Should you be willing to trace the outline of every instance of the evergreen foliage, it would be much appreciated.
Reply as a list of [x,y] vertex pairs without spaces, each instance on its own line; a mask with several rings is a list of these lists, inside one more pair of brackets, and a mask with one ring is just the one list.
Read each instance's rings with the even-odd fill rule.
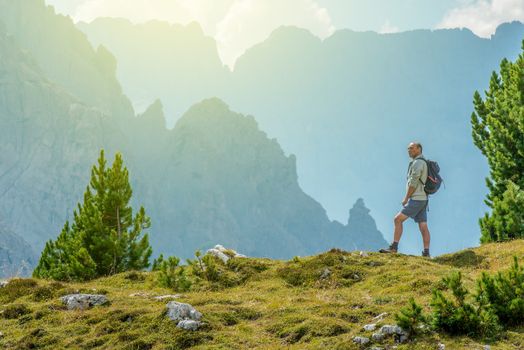
[[471,116],[473,142],[486,157],[490,168],[490,176],[485,180],[490,192],[485,201],[488,206],[493,209],[491,214],[486,213],[479,221],[482,233],[481,242],[503,241],[513,238],[524,238],[524,222],[523,218],[524,206],[524,196],[521,189],[524,185],[524,51],[514,63],[504,59],[500,65],[500,74],[493,72],[488,89],[483,100],[478,90],[474,95],[474,106],[475,110]]
[[415,334],[419,332],[426,322],[426,317],[424,316],[422,307],[416,303],[413,297],[411,297],[408,306],[400,309],[399,313],[395,314],[395,318],[399,326],[410,334]]
[[149,266],[149,258],[152,252],[149,242],[147,233],[142,234],[143,230],[150,227],[150,220],[142,206],[133,217],[133,210],[129,204],[132,194],[128,171],[123,165],[123,160],[121,154],[117,153],[111,168],[107,168],[103,150],[101,150],[97,165],[92,168],[90,184],[86,188],[83,201],[74,212],[74,221],[71,227],[67,221],[61,233],[55,241],[51,240],[47,242],[40,258],[39,264],[32,274],[36,277],[47,278],[59,280],[86,280],[101,276],[110,275],[129,270],[139,270]]

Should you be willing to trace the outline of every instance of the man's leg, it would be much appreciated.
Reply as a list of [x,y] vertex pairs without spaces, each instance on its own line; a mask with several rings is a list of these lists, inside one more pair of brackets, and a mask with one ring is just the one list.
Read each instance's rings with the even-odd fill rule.
[[399,211],[394,218],[394,242],[399,242],[401,238],[403,231],[403,222],[409,218],[410,217],[406,215],[400,212]]
[[424,249],[428,249],[429,251],[430,241],[430,234],[427,223],[426,221],[425,221],[417,223],[419,224],[419,228],[422,235],[424,247]]
[[384,253],[396,253],[398,249],[398,244],[402,235],[403,227],[402,223],[409,217],[401,212],[400,212],[395,216],[394,221],[394,236],[393,241],[389,247],[389,248],[380,249],[379,252]]

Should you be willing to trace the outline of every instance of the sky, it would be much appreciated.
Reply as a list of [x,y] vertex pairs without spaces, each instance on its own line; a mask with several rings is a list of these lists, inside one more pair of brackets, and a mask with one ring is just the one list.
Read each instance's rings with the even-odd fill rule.
[[138,23],[154,19],[183,24],[198,21],[206,35],[215,38],[220,57],[225,64],[233,68],[236,59],[244,53],[246,49],[266,39],[274,29],[282,25],[293,25],[307,29],[317,36],[323,39],[331,35],[335,30],[347,28],[358,31],[370,30],[382,33],[391,33],[416,29],[468,28],[481,37],[489,38],[499,24],[516,20],[524,22],[524,0],[284,0],[90,0],[46,0],[47,4],[55,6],[56,12],[71,16],[75,22],[81,21],[89,22],[98,17],[122,17]]

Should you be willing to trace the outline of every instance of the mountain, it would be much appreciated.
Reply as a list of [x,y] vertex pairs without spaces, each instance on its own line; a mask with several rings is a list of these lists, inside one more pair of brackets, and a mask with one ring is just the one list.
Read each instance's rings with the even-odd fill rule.
[[[512,242],[489,244],[428,260],[421,257],[372,253],[361,256],[356,252],[333,250],[310,256],[285,261],[262,258],[231,258],[226,265],[217,259],[216,265],[221,274],[220,280],[212,283],[205,280],[193,284],[191,290],[175,294],[172,289],[158,286],[159,272],[128,272],[83,283],[63,283],[34,279],[14,279],[0,290],[0,326],[3,335],[0,339],[0,348],[7,349],[51,348],[147,349],[163,348],[174,349],[204,348],[227,349],[370,349],[374,347],[406,349],[434,349],[438,348],[455,349],[524,349],[524,332],[521,326],[512,327],[495,339],[451,334],[440,331],[422,332],[400,345],[398,336],[388,335],[378,342],[373,341],[364,347],[355,344],[353,339],[358,336],[370,339],[383,325],[396,325],[395,315],[413,298],[426,316],[430,316],[433,289],[440,290],[446,288],[441,279],[459,270],[468,292],[475,289],[474,281],[484,272],[493,275],[507,271],[513,261],[512,256],[522,256],[524,241],[516,240]],[[201,327],[195,331],[181,329],[166,316],[167,302],[189,304],[201,313]],[[103,295],[110,303],[80,311],[69,310],[58,298],[76,291]],[[464,301],[470,306],[474,297],[468,293]],[[375,324],[375,330],[365,330],[363,326]],[[471,327],[472,321],[463,327]]]
[[0,20],[4,25],[6,32],[13,36],[22,50],[29,51],[47,78],[61,86],[79,100],[90,106],[95,107],[105,114],[117,118],[134,113],[130,102],[122,92],[120,85],[115,76],[116,64],[115,58],[103,47],[99,45],[95,51],[85,38],[84,34],[76,29],[69,17],[55,14],[54,9],[45,5],[45,0],[12,1],[8,0],[0,0]]
[[112,18],[99,18],[88,24],[83,22],[77,23],[77,27],[87,33],[93,46],[111,47],[111,52],[118,57],[133,57],[132,60],[118,60],[118,78],[125,88],[125,93],[132,101],[137,111],[142,111],[158,97],[165,103],[165,112],[171,128],[174,124],[173,117],[179,116],[195,102],[210,96],[216,96],[230,75],[230,71],[220,60],[214,38],[206,37],[197,21],[187,25],[171,24],[155,21],[135,25],[128,20]]
[[38,257],[31,246],[21,237],[13,233],[2,224],[0,227],[0,278],[15,276],[30,276],[36,265]]
[[[8,27],[0,24],[0,115],[0,215],[14,236],[24,238],[36,252],[40,251],[46,241],[57,236],[66,220],[70,220],[89,180],[91,166],[95,163],[100,149],[105,148],[108,160],[118,151],[123,153],[125,164],[130,171],[134,206],[144,205],[153,222],[149,235],[156,254],[190,254],[196,249],[206,249],[218,243],[227,244],[254,256],[289,257],[293,254],[309,254],[335,246],[362,249],[375,249],[386,244],[371,217],[356,215],[368,224],[357,229],[329,220],[321,205],[302,191],[297,181],[296,160],[293,155],[285,156],[277,141],[269,138],[259,128],[253,117],[233,112],[218,98],[205,99],[189,108],[173,130],[166,129],[163,105],[158,99],[136,117],[127,99],[120,91],[114,69],[105,69],[101,75],[94,74],[100,62],[82,34],[67,34],[62,31],[78,31],[68,19],[55,15],[39,1],[11,3],[0,2],[1,15],[10,14]],[[60,42],[72,62],[69,66],[78,68],[78,73],[69,75],[48,63],[52,56],[47,51],[51,43],[39,42],[34,51],[30,42],[51,40],[64,37],[74,38],[67,44]],[[14,253],[34,262],[33,253],[18,241],[13,246]],[[69,87],[81,86],[86,81],[94,86],[90,92]],[[40,36],[39,27],[45,27],[46,36]],[[68,68],[56,57],[60,66]]]
[[[156,249],[180,255],[184,252],[208,248],[219,242],[252,256],[261,256],[285,258],[293,254],[304,255],[335,247],[342,247],[346,249],[376,249],[386,244],[361,199],[352,210],[348,225],[330,221],[320,203],[303,192],[298,184],[295,155],[285,156],[277,141],[269,138],[258,126],[253,116],[245,116],[231,111],[225,103],[216,98],[204,100],[194,105],[178,120],[165,145],[165,156],[155,164],[148,167],[147,179],[139,179],[136,183],[149,184],[147,188],[137,192],[147,208],[152,208]],[[133,167],[143,167],[142,163],[130,166],[133,175]]]
[[[255,114],[260,127],[271,137],[277,138],[286,154],[296,154],[300,186],[326,208],[329,217],[343,222],[347,214],[347,208],[360,197],[365,197],[382,232],[392,232],[394,214],[401,209],[400,203],[405,193],[405,173],[409,160],[406,149],[409,142],[417,140],[423,144],[425,157],[439,161],[446,186],[430,200],[428,225],[434,236],[432,246],[435,253],[449,252],[479,243],[478,219],[488,210],[483,201],[487,192],[484,179],[488,174],[487,162],[473,144],[471,136],[470,116],[473,109],[472,97],[475,90],[483,91],[488,85],[491,72],[497,69],[502,58],[513,59],[519,54],[524,33],[524,24],[517,22],[502,24],[490,39],[479,38],[468,29],[420,30],[390,34],[338,30],[322,41],[305,29],[289,26],[279,27],[265,40],[249,49],[237,60],[234,70],[219,83],[218,68],[211,73],[198,69],[201,60],[219,68],[215,54],[193,57],[194,66],[183,66],[185,72],[199,72],[189,78],[180,72],[175,54],[158,59],[158,50],[147,51],[148,42],[155,41],[154,47],[169,47],[173,29],[155,32],[144,30],[146,39],[135,35],[137,31],[158,24],[120,25],[113,19],[100,19],[88,24],[78,24],[92,42],[105,45],[112,51],[123,68],[116,68],[126,91],[154,91],[168,82],[177,81],[180,88],[173,88],[159,96],[167,110],[180,110],[181,105],[171,101],[184,92],[186,85],[217,87],[203,89],[199,97],[219,96],[237,111]],[[412,253],[420,251],[421,240],[416,227],[409,221],[400,249]],[[156,78],[147,84],[133,77],[135,71],[150,71]],[[179,117],[167,114],[167,125],[173,125]],[[125,38],[133,38],[133,45],[124,45]]]

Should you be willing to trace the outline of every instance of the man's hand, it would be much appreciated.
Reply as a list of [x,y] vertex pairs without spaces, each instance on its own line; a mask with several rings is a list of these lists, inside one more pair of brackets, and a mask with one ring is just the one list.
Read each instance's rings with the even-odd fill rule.
[[405,206],[407,204],[408,200],[408,198],[404,198],[402,202],[402,205]]

